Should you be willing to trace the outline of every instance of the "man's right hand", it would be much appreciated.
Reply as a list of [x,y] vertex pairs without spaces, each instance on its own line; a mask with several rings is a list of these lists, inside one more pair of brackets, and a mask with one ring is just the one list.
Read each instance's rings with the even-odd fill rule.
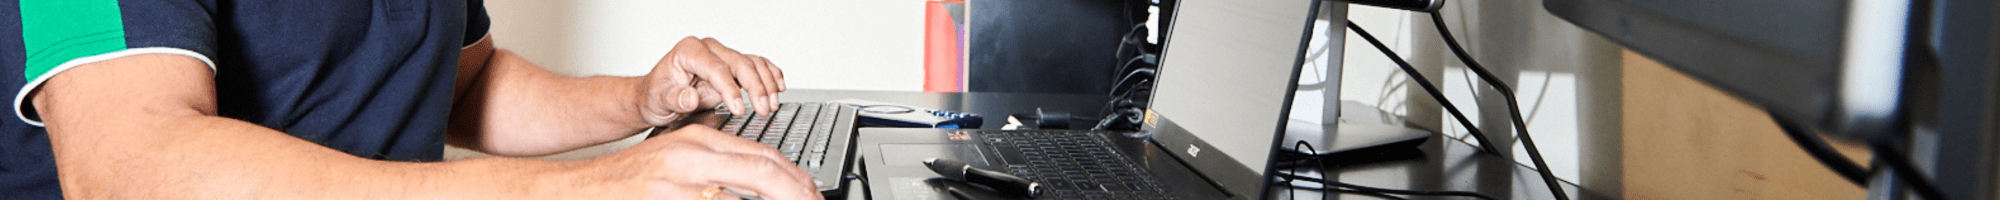
[[714,192],[720,189],[768,199],[787,200],[822,199],[808,174],[799,169],[775,149],[764,145],[724,134],[713,128],[701,125],[692,125],[649,139],[615,154],[604,156],[587,161],[591,169],[604,178],[630,184],[615,184],[641,193],[633,193],[645,199],[685,199],[707,197],[718,199],[737,199],[729,194]]

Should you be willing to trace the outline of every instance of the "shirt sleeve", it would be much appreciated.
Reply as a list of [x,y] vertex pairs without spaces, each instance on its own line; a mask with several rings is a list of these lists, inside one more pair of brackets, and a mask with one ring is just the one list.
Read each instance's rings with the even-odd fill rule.
[[0,48],[17,49],[20,54],[1,55],[0,71],[9,76],[16,74],[21,76],[0,78],[0,83],[15,91],[13,110],[21,121],[32,125],[42,126],[39,116],[27,99],[41,84],[51,77],[75,66],[139,54],[173,54],[187,56],[201,60],[213,70],[215,66],[208,55],[214,55],[215,44],[214,25],[206,3],[195,0],[64,0],[60,1],[16,1],[13,9],[6,9],[13,16],[0,16],[0,20],[18,23],[3,30],[21,43]]

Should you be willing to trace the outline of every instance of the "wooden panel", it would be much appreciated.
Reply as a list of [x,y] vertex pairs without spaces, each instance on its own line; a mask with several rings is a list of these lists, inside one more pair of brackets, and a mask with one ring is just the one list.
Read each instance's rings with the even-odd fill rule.
[[[1865,193],[1862,187],[1849,183],[1815,161],[1788,139],[1764,112],[1722,92],[1633,52],[1625,50],[1623,57],[1623,164],[1624,199],[1862,199]],[[1830,140],[1841,152],[1858,161],[1866,161],[1866,151],[1858,144]]]

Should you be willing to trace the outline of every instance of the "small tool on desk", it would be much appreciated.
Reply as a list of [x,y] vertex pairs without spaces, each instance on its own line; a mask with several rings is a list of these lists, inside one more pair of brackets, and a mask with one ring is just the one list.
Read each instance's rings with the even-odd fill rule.
[[964,181],[989,187],[1000,192],[1018,194],[1030,198],[1040,196],[1040,184],[1003,172],[973,167],[966,162],[935,158],[925,159],[924,164],[933,171],[947,178]]

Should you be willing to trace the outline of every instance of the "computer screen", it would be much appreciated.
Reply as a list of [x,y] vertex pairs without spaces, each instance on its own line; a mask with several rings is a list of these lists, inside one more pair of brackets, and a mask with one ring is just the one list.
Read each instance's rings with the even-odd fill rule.
[[[1993,148],[1996,106],[1996,72],[1995,52],[2000,52],[1994,2],[1981,0],[1593,0],[1543,0],[1543,7],[1550,13],[1761,108],[1781,124],[1800,126],[1792,137],[1801,141],[1818,140],[1809,133],[1821,133],[1884,145],[1873,145],[1878,163],[1897,163],[1905,158],[1917,166],[1862,169],[1837,170],[1866,181],[1872,195],[1903,193],[1882,188],[1917,188],[1913,193],[1958,199],[1993,199],[1996,182]],[[1890,173],[1924,172],[1933,176],[1882,182],[1864,177],[1868,173]],[[1907,153],[1881,146],[1909,145]],[[1906,185],[1895,182],[1922,183],[1927,177],[1936,183]],[[1922,185],[1936,185],[1936,193],[1927,192]],[[1886,155],[1903,155],[1901,160]]]
[[1305,47],[1317,1],[1281,0],[1181,0],[1171,20],[1173,28],[1167,33],[1159,66],[1160,70],[1150,108],[1200,139],[1259,174],[1263,174],[1277,138],[1282,131]]

